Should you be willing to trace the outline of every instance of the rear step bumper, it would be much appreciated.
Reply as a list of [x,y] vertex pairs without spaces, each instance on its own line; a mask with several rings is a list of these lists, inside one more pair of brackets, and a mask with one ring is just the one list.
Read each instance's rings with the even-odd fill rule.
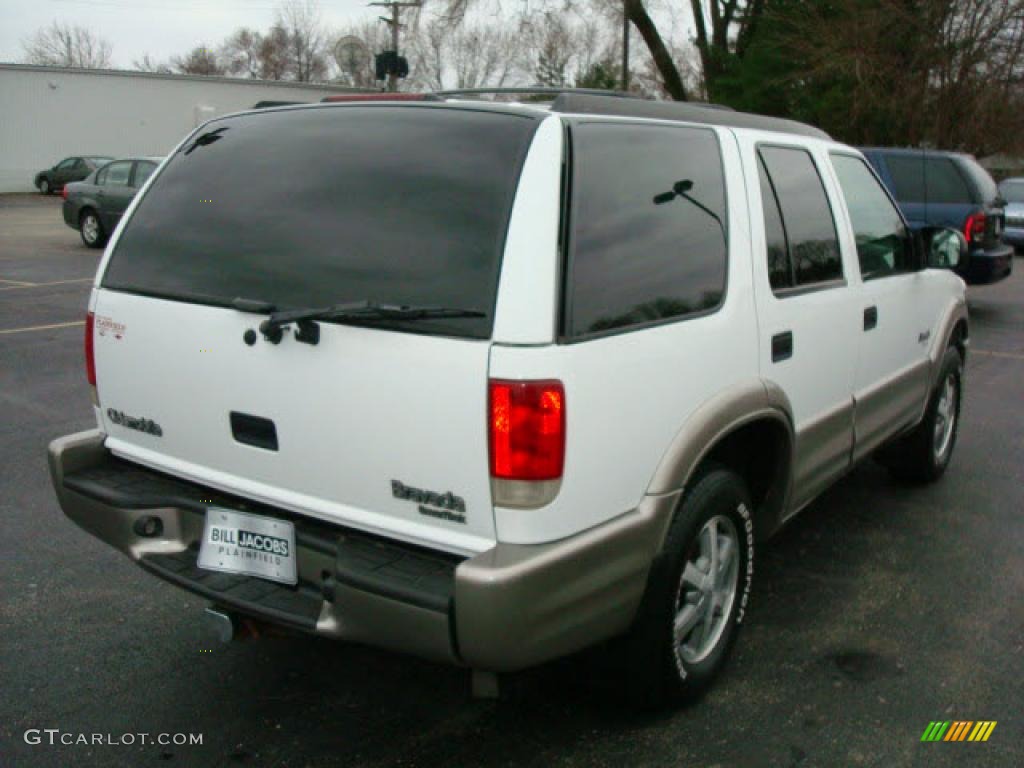
[[[644,591],[648,570],[663,538],[678,494],[648,497],[636,510],[568,539],[541,545],[499,545],[470,559],[430,551],[248,502],[116,458],[103,447],[105,436],[96,430],[56,439],[49,447],[50,474],[62,509],[77,525],[130,557],[150,573],[239,613],[317,634],[410,653],[435,660],[497,671],[521,669],[555,658],[618,634],[630,625]],[[260,579],[202,570],[195,561],[209,504],[290,519],[295,523],[299,583],[294,588]],[[148,517],[160,520],[157,531],[144,525]]]

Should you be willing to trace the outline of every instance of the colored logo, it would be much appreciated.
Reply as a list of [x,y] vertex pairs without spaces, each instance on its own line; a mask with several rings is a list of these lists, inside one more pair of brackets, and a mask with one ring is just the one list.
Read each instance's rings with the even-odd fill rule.
[[966,741],[979,742],[988,740],[996,725],[997,721],[934,721],[929,723],[921,738],[921,742],[952,741]]

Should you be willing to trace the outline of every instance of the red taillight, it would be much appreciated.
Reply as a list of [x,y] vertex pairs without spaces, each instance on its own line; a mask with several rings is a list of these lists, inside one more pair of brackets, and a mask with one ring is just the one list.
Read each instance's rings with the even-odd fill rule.
[[61,194],[63,199],[67,200],[68,190],[67,185],[66,185],[62,188],[62,192]]
[[94,348],[93,336],[94,328],[94,313],[90,311],[87,315],[85,323],[85,335],[84,340],[86,368],[88,382],[92,388],[96,388],[96,378]]
[[490,466],[492,476],[499,479],[541,481],[560,478],[563,471],[565,451],[565,398],[563,384],[557,380],[523,381],[491,380],[489,384]]
[[985,233],[987,220],[985,213],[979,211],[968,216],[964,224],[963,232],[968,243],[976,242],[982,240]]

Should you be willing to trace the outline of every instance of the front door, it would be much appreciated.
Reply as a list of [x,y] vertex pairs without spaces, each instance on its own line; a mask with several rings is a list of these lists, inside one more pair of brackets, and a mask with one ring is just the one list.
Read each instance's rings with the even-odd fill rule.
[[931,322],[924,316],[930,312],[926,275],[917,269],[908,229],[898,209],[868,165],[856,155],[834,151],[831,160],[845,203],[846,220],[842,228],[844,248],[856,257],[862,280],[859,290],[862,320],[855,388],[855,460],[865,456],[891,436],[920,417],[928,388],[928,351]]

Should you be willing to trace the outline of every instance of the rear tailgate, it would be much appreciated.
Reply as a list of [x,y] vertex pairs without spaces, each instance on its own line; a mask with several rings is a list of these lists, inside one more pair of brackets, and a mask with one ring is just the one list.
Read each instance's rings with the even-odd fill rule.
[[[446,551],[471,554],[492,546],[495,534],[489,482],[486,422],[488,359],[501,252],[518,174],[537,121],[504,113],[437,107],[331,106],[246,115],[210,123],[167,163],[121,231],[94,299],[97,387],[103,425],[114,453],[185,478],[285,508]],[[319,322],[319,344],[300,343],[290,328],[279,344],[245,335],[267,317],[231,308],[238,296],[291,310],[367,299],[386,303],[460,307],[485,313],[483,318]]]

